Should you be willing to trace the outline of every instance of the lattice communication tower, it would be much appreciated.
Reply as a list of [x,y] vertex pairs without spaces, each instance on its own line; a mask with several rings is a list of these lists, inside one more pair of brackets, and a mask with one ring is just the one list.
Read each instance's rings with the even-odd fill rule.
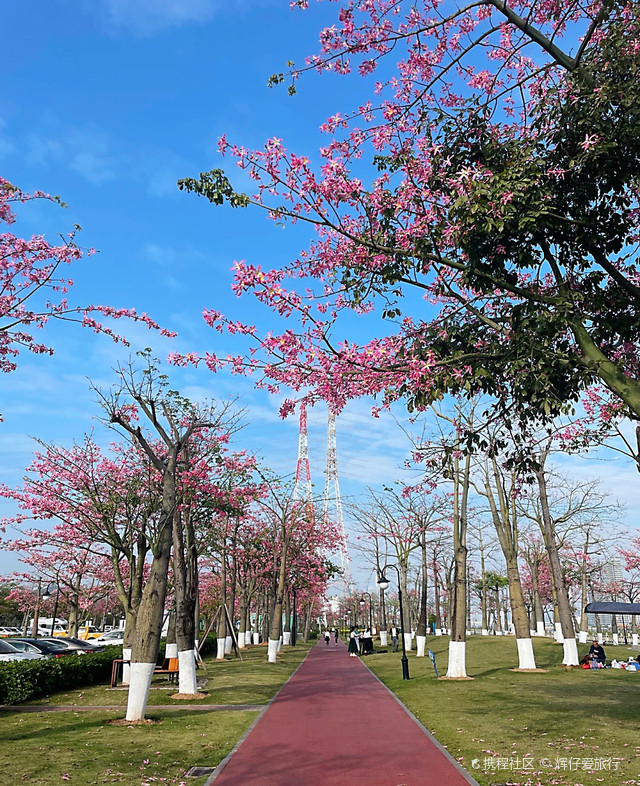
[[299,433],[298,456],[296,470],[294,490],[294,500],[305,501],[313,510],[313,497],[308,450],[307,421],[307,405],[303,400],[300,405]]
[[327,454],[326,469],[326,478],[323,507],[323,522],[334,521],[338,527],[341,537],[341,564],[345,593],[346,597],[352,594],[353,584],[350,567],[350,562],[348,553],[339,485],[337,462],[336,421],[335,414],[329,408],[328,423]]

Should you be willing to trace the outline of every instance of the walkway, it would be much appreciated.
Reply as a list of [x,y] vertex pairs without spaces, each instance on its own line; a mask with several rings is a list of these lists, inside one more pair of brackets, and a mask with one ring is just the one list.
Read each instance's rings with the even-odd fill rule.
[[348,657],[345,645],[317,643],[303,663],[265,711],[236,750],[222,762],[205,786],[351,786],[465,786],[476,783],[377,679],[359,659]]

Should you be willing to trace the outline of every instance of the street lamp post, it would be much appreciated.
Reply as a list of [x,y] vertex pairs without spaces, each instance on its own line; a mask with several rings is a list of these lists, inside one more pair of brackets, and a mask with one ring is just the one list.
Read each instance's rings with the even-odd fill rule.
[[292,627],[291,636],[291,645],[294,646],[296,645],[297,637],[297,605],[296,588],[294,587],[292,588],[293,602]]
[[39,613],[40,609],[42,579],[38,577],[37,589],[37,593],[36,602],[34,610],[34,615],[32,627],[32,636],[37,638]]
[[51,636],[54,637],[54,632],[56,621],[58,609],[59,601],[59,592],[60,588],[58,575],[56,575],[56,595],[55,599],[53,616],[51,628]]
[[373,630],[372,619],[372,601],[370,593],[366,592],[362,592],[362,596],[359,601],[360,606],[364,606],[365,602],[364,598],[365,594],[369,600],[369,628],[371,632]]
[[34,611],[34,616],[32,628],[32,637],[36,638],[38,636],[39,618],[41,600],[47,600],[51,595],[50,586],[46,586],[44,593],[42,591],[42,579],[38,577],[36,603]]
[[380,588],[384,590],[388,588],[389,582],[385,575],[385,570],[390,567],[396,571],[398,579],[398,596],[400,611],[400,622],[402,641],[402,655],[401,659],[402,669],[402,676],[403,680],[410,680],[408,662],[406,653],[405,636],[405,631],[400,574],[398,567],[393,564],[386,564],[381,570],[377,583]]

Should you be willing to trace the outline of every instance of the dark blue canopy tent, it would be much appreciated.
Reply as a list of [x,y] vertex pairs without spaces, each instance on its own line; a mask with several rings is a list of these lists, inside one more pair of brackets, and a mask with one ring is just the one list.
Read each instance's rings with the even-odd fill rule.
[[585,607],[585,613],[604,614],[617,614],[640,615],[640,603],[628,603],[609,601],[598,601],[587,604]]

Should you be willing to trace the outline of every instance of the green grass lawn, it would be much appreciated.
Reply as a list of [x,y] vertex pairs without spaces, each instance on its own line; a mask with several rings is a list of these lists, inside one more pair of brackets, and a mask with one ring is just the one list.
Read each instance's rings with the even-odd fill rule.
[[[538,668],[549,669],[547,673],[515,673],[508,670],[517,665],[516,643],[513,637],[474,637],[467,642],[467,673],[475,679],[467,681],[437,681],[429,658],[417,658],[409,652],[410,681],[403,681],[399,653],[381,653],[364,660],[366,664],[473,775],[482,784],[601,785],[640,784],[640,674],[616,670],[565,669],[561,664],[562,647],[547,639],[533,639]],[[426,645],[433,650],[440,676],[446,673],[448,637],[430,637]],[[625,660],[633,652],[625,646],[607,647],[607,657]],[[587,645],[579,647],[581,657],[588,649]]]
[[[242,651],[242,660],[232,657],[223,661],[216,661],[214,657],[205,659],[205,669],[198,669],[198,681],[207,680],[202,690],[207,696],[197,700],[197,704],[263,704],[269,701],[278,689],[301,661],[308,649],[308,645],[300,644],[295,647],[282,647],[276,664],[266,664],[266,647],[253,647]],[[28,704],[94,706],[99,705],[127,705],[127,689],[108,689],[103,685],[58,694]],[[149,697],[149,706],[160,704],[165,705],[169,704],[184,705],[184,701],[171,699],[170,695],[177,693],[177,685],[170,683],[166,676],[154,677]]]
[[[174,686],[150,691],[150,704],[147,717],[160,722],[142,726],[114,726],[107,722],[123,717],[123,711],[73,711],[72,706],[126,705],[127,691],[108,690],[106,686],[97,686],[53,695],[37,703],[44,705],[69,705],[69,711],[24,713],[0,710],[0,770],[2,783],[55,784],[67,782],[81,786],[88,784],[178,784],[184,782],[184,773],[193,766],[214,767],[226,756],[257,716],[257,712],[245,711],[189,712],[188,702],[173,701],[168,697],[178,689]],[[304,658],[309,647],[302,645],[283,648],[277,664],[266,663],[266,647],[251,648],[243,652],[243,660],[206,661],[206,673],[200,670],[197,676],[207,678],[207,698],[197,700],[197,704],[264,704],[273,696]],[[152,709],[156,704],[179,704],[183,709],[166,711]],[[188,778],[188,786],[201,786],[207,777]]]
[[[467,647],[467,666],[471,681],[437,681],[429,658],[418,659],[410,652],[410,682],[401,679],[400,653],[379,653],[364,661],[483,786],[505,785],[624,786],[640,785],[640,737],[639,732],[640,672],[568,670],[561,666],[562,648],[549,640],[534,640],[537,663],[548,673],[525,674],[508,671],[517,663],[515,639],[508,637],[470,637]],[[184,773],[192,766],[216,766],[256,718],[255,711],[196,712],[169,698],[175,686],[151,691],[148,717],[160,722],[146,726],[112,726],[107,721],[123,717],[123,711],[73,711],[73,706],[125,705],[126,693],[101,686],[53,695],[39,703],[71,707],[62,713],[0,711],[0,765],[3,783],[56,784],[65,781],[79,785],[112,783],[141,785],[184,783]],[[308,647],[283,648],[279,664],[267,664],[265,647],[243,651],[244,660],[206,661],[207,697],[197,704],[258,704],[267,702],[301,662]],[[428,646],[435,652],[440,673],[446,672],[448,638],[429,638]],[[607,648],[607,656],[625,659],[631,651],[624,646]],[[152,707],[159,704],[180,704],[180,710],[165,711]],[[206,777],[188,779],[189,786],[202,786]]]

